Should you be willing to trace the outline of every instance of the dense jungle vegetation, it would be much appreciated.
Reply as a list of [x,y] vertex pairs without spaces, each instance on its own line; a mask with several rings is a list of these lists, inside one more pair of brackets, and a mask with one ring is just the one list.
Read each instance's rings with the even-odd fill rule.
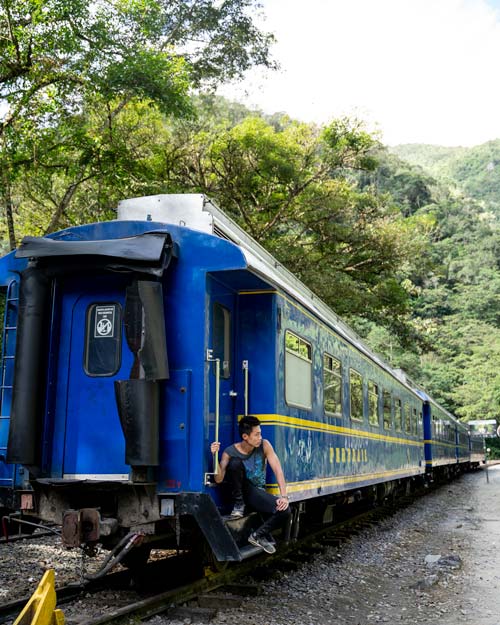
[[269,51],[272,37],[257,30],[248,15],[255,1],[161,0],[111,4],[61,0],[10,2],[0,0],[0,206],[0,243],[3,253],[14,248],[24,235],[43,235],[71,225],[113,218],[119,199],[156,193],[205,192],[355,328],[373,348],[423,386],[441,403],[465,420],[500,417],[500,274],[499,270],[500,140],[470,150],[406,145],[389,151],[355,119],[342,118],[322,126],[298,122],[281,113],[270,116],[217,97],[209,90],[257,65],[274,66]]

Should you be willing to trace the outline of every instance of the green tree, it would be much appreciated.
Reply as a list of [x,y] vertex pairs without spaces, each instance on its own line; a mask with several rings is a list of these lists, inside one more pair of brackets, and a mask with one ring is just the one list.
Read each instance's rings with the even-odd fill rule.
[[127,0],[87,2],[80,0],[0,0],[0,99],[3,117],[0,122],[0,158],[2,169],[0,189],[11,248],[15,243],[14,216],[16,209],[16,197],[13,187],[21,169],[42,159],[56,161],[55,155],[70,151],[75,157],[81,147],[80,160],[85,166],[74,173],[51,219],[50,229],[56,227],[60,215],[73,200],[76,191],[103,162],[89,165],[102,157],[95,127],[92,137],[84,137],[86,112],[96,103],[106,109],[106,119],[99,133],[104,134],[133,99],[152,102],[167,114],[177,116],[191,114],[191,107],[188,92],[190,88],[239,77],[250,67],[257,64],[270,66],[269,46],[273,38],[255,28],[250,11],[257,6],[254,0],[226,0],[217,3],[207,0]]
[[324,127],[295,122],[286,117],[267,120],[264,116],[255,114],[240,121],[224,116],[214,119],[204,114],[206,102],[202,106],[202,114],[196,120],[174,124],[172,155],[164,178],[175,188],[207,193],[244,228],[340,314],[356,314],[378,319],[384,325],[401,319],[407,313],[408,295],[397,279],[398,268],[417,243],[408,235],[413,226],[405,226],[399,212],[386,197],[369,190],[358,190],[352,172],[371,169],[377,165],[372,152],[378,145],[357,120],[339,119]]
[[[28,234],[43,235],[55,229],[113,217],[118,201],[124,197],[154,193],[163,190],[160,174],[156,170],[157,161],[163,163],[164,143],[169,141],[169,135],[164,116],[148,102],[131,101],[109,125],[107,115],[109,108],[101,99],[94,98],[92,105],[78,117],[74,116],[69,119],[72,128],[67,129],[63,123],[42,132],[33,145],[26,139],[25,148],[28,155],[44,140],[50,148],[37,153],[36,159],[27,158],[18,169],[19,173],[14,188],[17,198],[17,228],[19,237]],[[64,135],[64,140],[58,141],[60,135]]]
[[423,383],[435,398],[464,420],[500,418],[500,330],[486,323],[477,321],[469,323],[459,314],[446,318],[433,329],[434,350],[422,357]]

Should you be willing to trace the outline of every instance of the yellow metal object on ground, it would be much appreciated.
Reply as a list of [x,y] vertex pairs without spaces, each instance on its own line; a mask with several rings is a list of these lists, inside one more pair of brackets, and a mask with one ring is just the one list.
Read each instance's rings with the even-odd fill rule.
[[64,613],[56,607],[55,577],[53,569],[49,569],[45,573],[39,585],[22,611],[16,620],[13,625],[65,625]]

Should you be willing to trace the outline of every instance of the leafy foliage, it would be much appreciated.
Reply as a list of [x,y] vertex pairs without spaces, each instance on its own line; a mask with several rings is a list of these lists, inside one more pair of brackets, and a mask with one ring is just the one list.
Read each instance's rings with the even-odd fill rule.
[[[427,186],[430,201],[424,206],[411,206],[412,218],[423,219],[431,226],[428,244],[423,255],[408,268],[407,276],[411,283],[413,324],[423,341],[416,353],[420,359],[408,362],[410,372],[436,399],[465,420],[491,418],[500,419],[500,380],[497,373],[500,369],[500,238],[495,210],[484,210],[487,205],[492,209],[491,196],[482,197],[477,188],[474,199],[465,195],[464,190],[473,190],[477,181],[477,169],[468,167],[472,154],[485,154],[496,142],[491,142],[474,150],[441,148],[434,146],[401,146],[394,151],[442,176],[439,183],[417,169],[413,169],[413,176],[419,176]],[[392,154],[390,171],[397,173],[387,177],[389,192],[396,192],[398,199],[406,187],[392,184],[393,179],[409,181],[412,190],[411,179],[400,177],[401,162]],[[471,178],[455,179],[451,191],[445,183],[446,175],[469,169]],[[406,354],[395,352],[395,361],[405,364]]]
[[186,96],[188,85],[239,77],[254,64],[270,65],[269,48],[272,37],[262,33],[255,27],[249,14],[255,3],[251,0],[228,0],[216,3],[206,0],[125,0],[88,2],[84,0],[2,0],[0,63],[1,97],[6,98],[11,106],[4,126],[21,115],[29,115],[33,97],[51,115],[55,106],[62,107],[68,113],[79,109],[86,91],[97,92],[108,98],[139,96],[152,99],[169,112],[184,111],[188,103]]
[[460,147],[454,148],[445,148],[440,146],[420,145],[406,145],[393,147],[391,151],[408,161],[423,168],[433,176],[453,185],[465,195],[478,201],[483,207],[500,216],[500,140],[497,139],[478,146],[467,148]]
[[[85,182],[106,173],[104,167],[110,164],[101,146],[114,140],[108,136],[116,119],[131,102],[146,102],[168,115],[179,117],[192,115],[189,91],[192,87],[239,77],[253,65],[273,66],[268,56],[272,37],[255,28],[251,13],[258,5],[252,0],[226,0],[216,3],[206,0],[101,0],[91,3],[81,0],[0,0],[0,98],[3,114],[0,124],[0,196],[5,214],[10,248],[16,244],[15,220],[17,207],[15,183],[20,178],[25,185],[29,177],[33,184],[43,171],[46,175],[45,186],[51,187],[54,209],[46,231],[50,231],[58,226]],[[92,118],[94,108],[105,111],[101,126],[94,126]]]
[[396,270],[414,247],[400,213],[386,197],[370,189],[360,190],[350,178],[351,172],[375,167],[374,150],[376,142],[356,120],[340,119],[323,128],[292,121],[287,118],[268,120],[254,114],[234,123],[227,119],[203,118],[178,124],[173,131],[174,156],[170,161],[169,182],[178,188],[205,193],[213,198],[253,236],[340,314],[355,314],[393,324],[407,312],[408,296],[397,280]]

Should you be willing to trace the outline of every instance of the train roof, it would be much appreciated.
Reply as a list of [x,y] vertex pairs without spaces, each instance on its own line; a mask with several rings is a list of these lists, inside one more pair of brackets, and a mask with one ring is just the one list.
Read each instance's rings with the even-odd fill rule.
[[442,406],[427,393],[421,388],[417,388],[416,391],[420,398],[425,402],[432,404],[444,413],[452,420],[457,423],[460,427],[468,431],[470,430],[467,425],[459,421],[457,417],[451,413]]
[[250,236],[212,201],[203,194],[164,194],[122,200],[118,206],[118,220],[149,221],[179,225],[226,239],[240,247],[245,257],[249,269],[269,284],[289,294],[305,308],[312,312],[327,325],[333,327],[339,335],[419,397],[417,387],[402,370],[392,368],[366,345],[358,335],[315,294]]

